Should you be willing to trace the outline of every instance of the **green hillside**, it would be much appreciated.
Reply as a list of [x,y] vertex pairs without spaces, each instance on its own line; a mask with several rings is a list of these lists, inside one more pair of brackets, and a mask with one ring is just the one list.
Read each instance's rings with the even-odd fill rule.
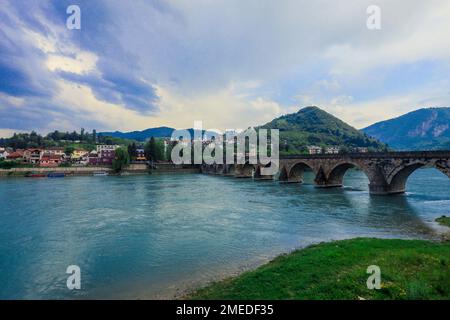
[[310,106],[301,109],[296,113],[290,114],[279,117],[260,127],[267,129],[280,129],[280,154],[295,154],[308,152],[306,146],[313,145],[324,147],[339,146],[342,151],[349,151],[355,147],[368,147],[371,151],[380,150],[385,150],[386,146],[377,140],[368,136],[339,119],[317,107]]

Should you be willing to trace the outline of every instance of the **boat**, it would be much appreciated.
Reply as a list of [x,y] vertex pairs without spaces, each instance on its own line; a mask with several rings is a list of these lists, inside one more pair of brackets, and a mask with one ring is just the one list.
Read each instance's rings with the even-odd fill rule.
[[56,178],[65,177],[65,173],[63,172],[52,172],[47,175],[50,178]]
[[46,177],[46,174],[42,173],[29,173],[25,175],[27,176],[25,177],[37,178]]
[[95,172],[94,171],[93,176],[108,176],[108,173],[104,171],[97,171],[99,172]]

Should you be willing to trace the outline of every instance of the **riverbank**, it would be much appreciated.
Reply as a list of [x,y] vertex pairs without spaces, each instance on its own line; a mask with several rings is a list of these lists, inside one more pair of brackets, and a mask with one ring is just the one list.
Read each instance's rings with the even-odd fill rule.
[[4,169],[0,169],[0,177],[24,177],[30,172],[42,174],[47,174],[53,172],[60,172],[64,173],[68,175],[91,175],[95,172],[104,171],[102,172],[112,173],[113,171],[111,167],[102,167],[54,167],[50,168],[46,167],[26,168],[18,168]]
[[[71,167],[20,167],[8,169],[0,169],[0,177],[24,177],[29,173],[50,174],[48,173],[57,172],[64,173],[69,176],[78,176],[93,175],[94,172],[106,172],[109,174],[116,174],[110,166],[73,166]],[[169,163],[159,163],[150,168],[146,163],[133,163],[124,168],[121,174],[126,175],[153,174],[187,173],[199,173],[200,169],[193,166],[188,166],[176,165]]]
[[[357,238],[314,245],[277,258],[253,271],[246,272],[239,276],[212,284],[186,296],[189,299],[352,299],[450,299],[450,241],[440,242],[417,240],[407,240],[364,238]],[[369,290],[366,284],[367,278],[371,275],[366,273],[369,265],[378,265],[381,271],[381,290]]]
[[435,221],[439,223],[441,225],[445,226],[450,227],[450,217],[448,217],[444,215],[440,217],[435,219]]

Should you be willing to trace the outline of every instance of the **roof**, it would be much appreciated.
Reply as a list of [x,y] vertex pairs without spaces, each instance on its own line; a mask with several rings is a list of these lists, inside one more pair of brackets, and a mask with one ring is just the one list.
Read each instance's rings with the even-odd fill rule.
[[10,158],[18,158],[23,157],[23,153],[15,151],[15,152],[10,153],[7,157]]
[[56,160],[60,160],[61,158],[60,156],[52,155],[46,155],[42,157],[41,160],[42,161]]

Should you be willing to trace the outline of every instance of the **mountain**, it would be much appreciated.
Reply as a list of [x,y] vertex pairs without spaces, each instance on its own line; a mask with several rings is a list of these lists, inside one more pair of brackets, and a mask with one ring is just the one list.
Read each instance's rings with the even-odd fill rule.
[[[176,129],[168,127],[164,127],[151,128],[140,131],[124,132],[117,131],[111,132],[100,132],[99,135],[102,136],[106,136],[126,139],[135,140],[143,142],[152,137],[159,138],[170,138],[174,130]],[[216,133],[211,131],[202,130],[202,134],[206,137],[210,137]],[[187,129],[193,138],[195,133],[200,134],[199,130],[195,130],[192,128]]]
[[398,150],[450,150],[450,107],[443,107],[441,108],[425,108],[414,111],[392,119],[376,123],[366,128],[362,129],[365,133],[386,143],[392,148]]
[[347,124],[341,120],[326,112],[317,107],[311,106],[300,109],[297,113],[284,115],[258,128],[273,129],[280,129],[280,152],[284,154],[292,154],[302,152],[306,152],[306,145],[316,145],[324,147],[331,146],[338,146],[344,149],[355,147],[367,147],[373,150],[383,150],[387,147],[384,144]]
[[144,141],[149,138],[153,136],[154,137],[171,137],[172,132],[176,129],[162,126],[164,127],[150,128],[142,131],[122,132],[118,131],[112,132],[102,132],[98,135],[104,136],[108,136],[127,139],[135,140],[140,141]]

